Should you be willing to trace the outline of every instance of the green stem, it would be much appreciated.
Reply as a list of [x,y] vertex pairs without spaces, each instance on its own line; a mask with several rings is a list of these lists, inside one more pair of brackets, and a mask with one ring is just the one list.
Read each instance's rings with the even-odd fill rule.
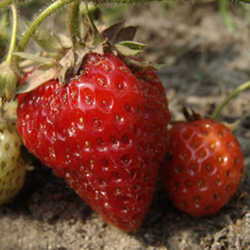
[[17,33],[18,21],[17,8],[15,3],[14,2],[11,6],[12,16],[13,22],[11,38],[10,45],[6,59],[6,63],[11,64],[13,55],[14,52],[16,47]]
[[91,29],[91,30],[93,33],[94,40],[94,44],[97,45],[103,40],[103,38],[100,34],[94,22],[89,10],[88,4],[85,0],[85,6],[86,12],[85,17],[87,22],[86,26],[87,24]]
[[247,89],[250,89],[250,81],[248,82],[247,82],[241,85],[231,92],[220,105],[219,104],[213,113],[211,117],[213,119],[218,119],[220,116],[221,112],[226,105],[233,99],[236,97],[242,92]]
[[57,0],[57,1],[53,3],[43,11],[40,14],[31,24],[24,34],[19,43],[19,47],[18,45],[19,51],[24,51],[30,39],[36,30],[45,19],[56,11],[60,8],[74,1],[75,0]]
[[92,18],[89,10],[88,4],[89,3],[85,2],[86,15],[94,32],[99,34],[99,32]]
[[6,7],[12,3],[12,0],[1,0],[0,4],[0,8],[2,8]]
[[[23,51],[26,47],[30,39],[36,30],[45,19],[56,11],[60,8],[74,1],[75,0],[57,0],[48,7],[43,11],[40,14],[30,25],[19,42],[18,46],[19,50],[19,51]],[[152,0],[103,0],[99,2],[102,3],[106,3],[104,2],[111,3],[137,3],[142,2],[140,3],[154,1]],[[12,0],[5,0],[7,2]],[[88,1],[90,0],[85,0]]]
[[79,23],[79,16],[80,0],[75,0],[71,5],[69,9],[69,29],[73,45],[75,44],[77,37],[80,37],[80,33],[79,28],[80,24]]

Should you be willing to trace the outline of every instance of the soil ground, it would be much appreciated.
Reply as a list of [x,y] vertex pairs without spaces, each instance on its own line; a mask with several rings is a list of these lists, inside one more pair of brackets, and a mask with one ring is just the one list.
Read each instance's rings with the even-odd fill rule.
[[[168,201],[160,186],[157,192],[150,212],[145,219],[145,223],[137,233],[129,234],[120,231],[115,228],[104,223],[73,191],[68,188],[63,181],[56,178],[50,170],[36,161],[35,170],[29,173],[24,189],[12,203],[0,208],[0,250],[142,250],[204,250],[208,249],[215,250],[250,250],[250,96],[250,92],[246,91],[225,108],[222,118],[228,122],[234,122],[238,119],[242,119],[236,134],[242,146],[246,159],[246,175],[238,192],[232,200],[215,216],[199,219],[190,217],[176,210]],[[203,114],[210,113],[216,104],[220,103],[228,92],[237,86],[250,79],[250,24],[247,19],[240,18],[241,13],[235,11],[232,26],[228,26],[214,4],[209,4],[201,6],[182,5],[177,9],[167,13],[162,4],[155,3],[146,5],[143,9],[136,5],[124,10],[124,16],[130,24],[142,26],[138,36],[139,40],[148,42],[150,48],[146,50],[148,58],[160,64],[166,64],[160,70],[159,74],[167,90],[167,94],[174,120],[182,119],[181,108],[183,104],[191,107]]]

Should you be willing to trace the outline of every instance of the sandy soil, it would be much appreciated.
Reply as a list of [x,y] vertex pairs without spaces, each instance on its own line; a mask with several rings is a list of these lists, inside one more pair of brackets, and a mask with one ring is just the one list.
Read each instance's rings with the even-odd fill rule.
[[[35,170],[29,173],[25,187],[16,200],[10,204],[0,208],[0,226],[1,230],[0,245],[0,250],[76,250],[80,249],[89,250],[180,250],[198,249],[224,250],[228,249],[245,250],[250,249],[250,114],[249,110],[250,100],[250,92],[246,91],[223,111],[223,118],[230,123],[242,118],[237,133],[246,157],[246,176],[239,191],[232,201],[215,216],[207,218],[197,219],[192,218],[176,210],[168,201],[160,186],[150,211],[143,226],[137,233],[131,234],[124,233],[106,224],[71,190],[60,180],[53,176],[50,170],[35,161]],[[249,23],[236,16],[234,20],[235,29],[231,30],[227,27],[213,5],[192,8],[184,5],[177,10],[170,13],[165,11],[159,3],[149,5],[143,10],[137,6],[131,7],[130,11],[125,11],[124,16],[129,17],[129,23],[143,26],[137,37],[142,41],[148,41],[151,48],[147,50],[148,58],[159,63],[163,63],[167,66],[162,67],[159,73],[166,87],[171,110],[175,119],[183,119],[180,111],[183,104],[190,106],[203,114],[209,113],[217,103],[220,103],[228,92],[240,84],[250,79],[250,41]]]

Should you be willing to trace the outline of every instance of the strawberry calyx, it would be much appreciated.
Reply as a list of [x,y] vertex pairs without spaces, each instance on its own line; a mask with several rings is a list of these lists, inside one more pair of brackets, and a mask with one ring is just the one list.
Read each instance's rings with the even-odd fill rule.
[[218,121],[218,118],[213,116],[214,115],[210,116],[206,115],[207,116],[203,116],[199,113],[193,110],[192,108],[188,109],[187,107],[183,107],[182,110],[183,116],[184,114],[185,119],[180,121],[171,121],[170,125],[171,124],[173,127],[176,123],[177,124],[185,122],[190,122],[199,121],[204,119],[208,119],[214,121],[220,122],[222,124],[226,127],[230,129],[233,133],[237,130],[240,125],[240,120],[237,120],[233,122],[222,121]]
[[65,36],[52,34],[44,30],[36,32],[34,36],[35,42],[44,50],[37,55],[20,52],[14,54],[24,59],[25,59],[20,65],[24,71],[28,72],[32,71],[25,83],[18,87],[17,92],[19,94],[31,91],[48,81],[57,79],[60,82],[65,84],[80,73],[80,69],[84,71],[84,59],[88,53],[93,53],[102,54],[111,53],[123,59],[124,62],[130,67],[132,71],[152,67],[147,63],[142,62],[135,57],[137,55],[142,51],[145,45],[141,43],[132,41],[136,33],[136,27],[131,26],[127,27],[123,27],[123,23],[118,23],[100,32],[93,26],[93,22],[87,18],[84,19],[84,29],[85,33],[77,37],[77,41],[73,41]]
[[203,119],[204,118],[200,115],[202,114],[200,114],[192,109],[193,108],[188,109],[188,108],[184,106],[182,109],[183,114],[186,120],[189,121],[194,121]]

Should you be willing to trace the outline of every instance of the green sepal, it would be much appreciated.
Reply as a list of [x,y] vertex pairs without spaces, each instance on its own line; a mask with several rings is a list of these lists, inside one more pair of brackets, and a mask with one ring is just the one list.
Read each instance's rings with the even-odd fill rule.
[[35,55],[34,55],[30,53],[20,52],[16,52],[13,54],[23,59],[31,61],[37,65],[53,65],[57,62],[52,58],[43,56]]
[[[57,80],[60,82],[65,84],[69,82],[72,77],[77,75],[82,63],[84,56],[89,52],[87,49],[83,49],[79,48],[80,49],[69,49],[62,58],[58,61],[53,61],[51,58],[52,66],[46,63],[46,58],[40,57],[35,57],[32,61],[36,60],[41,63],[41,65],[34,70],[29,76],[25,83],[18,88],[17,91],[18,94],[30,92],[38,87],[51,80]],[[26,56],[30,54],[22,53],[17,53],[20,55]],[[44,65],[42,62],[44,59],[45,61]]]
[[[41,29],[37,31],[36,32],[33,36],[33,38],[38,46],[40,46],[44,51],[49,52],[59,52],[63,50],[65,46],[63,43],[63,41],[60,36],[57,35],[44,29]],[[69,44],[67,45],[70,47],[73,45]]]
[[4,61],[1,65],[0,63],[0,98],[1,98],[6,101],[8,101],[14,98],[16,92],[16,88],[18,79],[17,78],[17,74],[14,70],[11,65],[5,62]]
[[142,52],[146,45],[142,43],[131,41],[123,41],[116,44],[115,43],[115,47],[122,55],[129,56],[134,56]]

